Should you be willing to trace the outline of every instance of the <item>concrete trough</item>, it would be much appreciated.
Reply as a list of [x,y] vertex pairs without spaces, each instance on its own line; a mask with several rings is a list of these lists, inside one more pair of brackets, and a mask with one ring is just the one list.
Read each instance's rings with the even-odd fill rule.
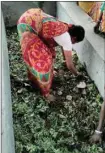
[[[104,87],[105,83],[104,80],[105,68],[104,70],[105,64],[105,58],[104,54],[105,50],[105,40],[93,32],[93,28],[95,24],[89,16],[85,13],[77,6],[75,2],[57,2],[57,15],[59,19],[68,23],[72,23],[81,25],[85,28],[86,34],[85,40],[82,42],[74,46],[74,48],[77,52],[79,58],[82,64],[86,63],[86,68],[88,73],[91,78],[95,83],[98,88],[100,93],[101,93],[102,97],[104,97]],[[1,133],[2,139],[2,153],[15,153],[14,135],[13,128],[12,109],[11,94],[10,79],[9,62],[7,44],[6,37],[4,20],[3,19],[3,14],[5,19],[6,15],[5,10],[4,10],[3,9],[2,20],[2,59],[1,63],[2,67],[2,84],[1,88],[2,92],[2,107],[1,111],[2,115],[2,129]],[[7,26],[11,26],[16,25],[17,20],[20,15],[14,8],[15,12],[12,17],[17,17],[15,18],[11,18],[11,21],[13,21],[13,23],[8,22]],[[20,12],[23,11],[28,7],[32,7],[30,6],[24,6],[24,10],[19,11],[19,9],[16,10]],[[5,2],[8,8],[8,3],[10,6],[10,2]],[[15,13],[17,13],[17,16],[15,16]],[[14,6],[14,2],[12,2]],[[18,5],[20,5],[19,2]],[[6,10],[6,11],[10,11],[8,10]]]

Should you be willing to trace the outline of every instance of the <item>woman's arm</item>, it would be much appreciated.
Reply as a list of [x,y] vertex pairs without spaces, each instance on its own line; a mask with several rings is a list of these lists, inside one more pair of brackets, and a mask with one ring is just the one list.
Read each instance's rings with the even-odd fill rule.
[[99,18],[99,19],[96,24],[94,28],[94,32],[97,33],[99,32],[99,28],[102,18],[103,12],[101,12]]
[[71,38],[68,32],[66,32],[64,33],[59,36],[54,37],[54,39],[58,45],[60,45],[62,47],[64,58],[65,58],[67,67],[73,74],[78,75],[79,73],[76,69],[73,63],[72,58],[72,43]]
[[102,136],[102,130],[105,119],[105,99],[101,107],[100,115],[99,119],[99,123],[96,130],[95,131],[94,135],[91,137],[90,142],[95,142],[93,143],[101,142],[102,138],[101,140]]
[[78,75],[79,73],[76,69],[73,63],[72,56],[72,51],[63,51],[63,52],[65,59],[67,67],[74,75]]
[[102,131],[103,123],[105,119],[105,99],[101,107],[101,109],[100,115],[99,122],[97,129],[98,131]]

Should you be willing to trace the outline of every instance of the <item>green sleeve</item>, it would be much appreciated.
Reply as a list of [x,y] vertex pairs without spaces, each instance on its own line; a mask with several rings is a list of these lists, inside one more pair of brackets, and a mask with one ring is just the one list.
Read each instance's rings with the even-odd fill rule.
[[100,9],[102,13],[105,9],[105,2],[103,2],[101,8]]

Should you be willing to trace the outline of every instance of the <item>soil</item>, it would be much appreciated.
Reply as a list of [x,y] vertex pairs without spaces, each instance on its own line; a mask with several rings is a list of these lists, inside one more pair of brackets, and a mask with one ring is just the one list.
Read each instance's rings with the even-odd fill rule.
[[[81,65],[74,51],[73,59],[76,66],[78,70],[82,73],[83,77],[77,77],[72,74],[66,67],[62,54],[60,47],[56,48],[57,52],[56,61],[54,66],[56,71],[60,72],[55,75],[51,89],[51,93],[56,97],[56,101],[51,103],[47,103],[45,99],[41,95],[39,90],[32,87],[30,83],[27,78],[27,70],[24,62],[23,61],[19,42],[16,27],[12,28],[6,29],[7,35],[8,48],[10,68],[11,80],[12,101],[13,111],[13,118],[15,139],[16,149],[16,153],[104,153],[105,146],[104,142],[101,144],[90,144],[89,141],[90,136],[93,134],[98,122],[99,117],[100,107],[103,101],[93,81],[89,77],[84,66]],[[85,82],[86,86],[83,90],[76,87],[80,81]]]

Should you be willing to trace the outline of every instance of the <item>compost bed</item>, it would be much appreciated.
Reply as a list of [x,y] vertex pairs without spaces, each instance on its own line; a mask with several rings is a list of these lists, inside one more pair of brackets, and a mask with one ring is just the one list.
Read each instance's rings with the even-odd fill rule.
[[103,101],[93,81],[89,77],[84,67],[80,63],[75,53],[73,56],[74,62],[77,68],[84,76],[81,81],[84,81],[86,84],[86,88],[82,90],[77,89],[77,85],[81,79],[72,75],[70,71],[68,71],[65,65],[61,51],[61,50],[58,46],[57,50],[57,55],[56,59],[55,68],[58,72],[59,69],[64,70],[64,73],[57,74],[54,79],[51,92],[56,96],[56,101],[52,103],[47,103],[43,97],[41,96],[39,91],[32,88],[29,83],[24,82],[24,80],[27,80],[27,70],[22,58],[19,41],[18,40],[17,30],[16,27],[7,29],[6,28],[8,48],[10,68],[11,80],[12,99],[13,113],[13,118],[16,149],[16,153],[77,153],[104,153],[104,143],[97,145],[93,144],[89,144],[89,139],[93,132],[97,124],[99,117],[100,107]]

